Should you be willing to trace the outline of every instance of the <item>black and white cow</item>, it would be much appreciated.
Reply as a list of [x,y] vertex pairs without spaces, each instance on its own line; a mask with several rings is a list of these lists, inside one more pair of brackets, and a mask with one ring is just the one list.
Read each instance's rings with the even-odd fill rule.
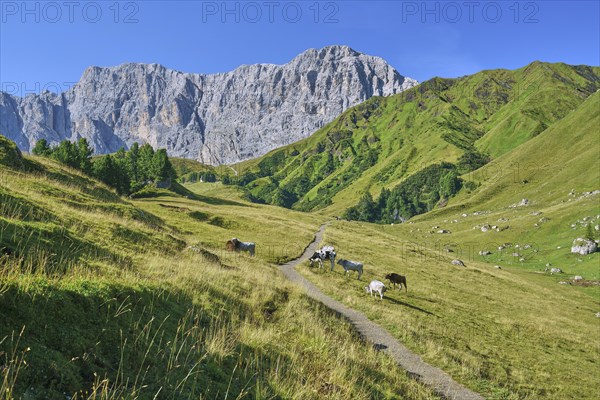
[[313,253],[313,255],[309,259],[311,267],[314,262],[318,262],[320,267],[323,268],[323,260],[330,260],[331,266],[331,271],[333,271],[335,263],[335,259],[336,255],[335,250],[333,246],[325,246]]

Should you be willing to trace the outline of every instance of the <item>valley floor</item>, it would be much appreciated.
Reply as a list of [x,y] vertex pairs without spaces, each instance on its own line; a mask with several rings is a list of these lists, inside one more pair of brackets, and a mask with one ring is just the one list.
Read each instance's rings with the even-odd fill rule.
[[[303,213],[246,202],[234,187],[205,183],[186,185],[192,194],[187,198],[164,191],[145,199],[125,200],[91,179],[49,161],[34,159],[39,165],[35,174],[0,168],[0,238],[4,247],[0,283],[0,387],[3,398],[64,399],[64,392],[78,399],[162,398],[433,399],[438,395],[406,374],[392,358],[360,341],[352,327],[286,281],[276,265],[298,258],[328,215]],[[463,249],[481,249],[497,241],[528,244],[536,239],[523,234],[533,222],[530,209],[476,215],[471,209],[450,207],[402,225],[388,226],[340,221],[332,222],[323,234],[323,244],[335,245],[339,257],[364,261],[366,270],[361,280],[343,276],[338,265],[334,271],[313,269],[303,262],[295,268],[323,292],[348,307],[360,311],[428,363],[445,371],[457,382],[489,399],[594,399],[599,391],[600,349],[599,333],[600,286],[558,285],[576,272],[597,280],[598,253],[583,257],[566,256],[564,247],[579,230],[553,236],[523,263],[500,253],[489,259]],[[408,276],[408,293],[389,289],[383,301],[372,298],[363,291],[370,279],[382,279],[389,271]],[[510,216],[512,228],[493,238],[483,237],[472,226]],[[224,243],[233,237],[258,243],[256,258],[224,251]],[[551,276],[542,272],[546,262],[566,264],[564,277]],[[572,217],[548,205],[549,224],[562,224]],[[594,199],[582,199],[580,217],[600,214]],[[435,233],[431,226],[447,226],[456,219],[448,236]],[[462,257],[465,267],[450,264],[454,257]]]
[[306,249],[302,256],[281,266],[282,270],[286,277],[293,282],[302,286],[310,297],[322,303],[328,308],[332,310],[349,321],[361,337],[373,344],[376,349],[386,352],[406,371],[409,376],[429,386],[444,399],[455,400],[483,400],[483,397],[476,393],[467,389],[454,381],[444,372],[422,361],[420,357],[409,350],[380,326],[370,320],[363,314],[353,309],[348,307],[326,295],[296,271],[295,267],[308,260],[318,248],[317,244],[322,243],[322,237],[327,225],[322,225],[320,229],[315,235],[315,239]]
[[[33,158],[33,172],[0,167],[0,399],[7,399],[243,399],[438,399],[431,390],[407,376],[392,359],[359,339],[350,325],[288,283],[274,264],[299,256],[321,222],[317,217],[271,207],[256,206],[239,199],[236,193],[216,185],[200,187],[188,199],[165,191],[150,199],[129,200],[118,197],[104,185],[48,160]],[[260,244],[256,257],[224,252],[224,242],[234,236]]]

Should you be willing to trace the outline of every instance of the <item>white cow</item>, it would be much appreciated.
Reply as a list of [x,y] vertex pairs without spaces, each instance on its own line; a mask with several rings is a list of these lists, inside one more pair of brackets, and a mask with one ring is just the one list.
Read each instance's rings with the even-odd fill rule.
[[362,275],[363,271],[363,264],[359,262],[346,260],[345,259],[341,259],[336,263],[342,266],[344,270],[346,275],[351,271],[357,271],[358,275],[357,279],[360,279]]
[[373,296],[373,293],[379,293],[381,300],[383,300],[383,294],[386,290],[385,286],[382,282],[377,280],[374,280],[370,282],[369,286],[365,286],[365,291]]

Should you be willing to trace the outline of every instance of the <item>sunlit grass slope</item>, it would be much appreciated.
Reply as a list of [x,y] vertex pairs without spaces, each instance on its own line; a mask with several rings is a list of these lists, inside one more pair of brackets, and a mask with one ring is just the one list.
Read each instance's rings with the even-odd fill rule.
[[517,70],[490,70],[455,79],[434,78],[400,94],[384,98],[373,98],[348,110],[335,120],[304,140],[274,151],[258,159],[241,163],[235,167],[240,171],[239,179],[254,199],[304,210],[322,210],[325,215],[341,215],[346,208],[355,204],[362,193],[368,190],[376,196],[383,187],[392,188],[408,176],[431,164],[443,161],[454,162],[466,151],[489,154],[493,159],[503,155],[540,134],[580,105],[586,98],[597,90],[600,84],[599,68],[535,62]]
[[[600,391],[600,319],[596,315],[600,310],[600,253],[582,255],[570,253],[573,240],[588,234],[588,223],[597,240],[600,236],[600,195],[591,193],[600,188],[600,149],[596,140],[600,121],[600,93],[596,93],[556,124],[482,169],[463,177],[482,184],[471,193],[464,192],[444,207],[419,216],[404,224],[389,226],[336,221],[326,232],[324,240],[337,248],[340,257],[363,261],[366,272],[361,282],[343,277],[339,268],[333,273],[322,273],[303,267],[302,272],[325,291],[349,305],[364,311],[430,362],[446,370],[456,379],[491,398],[508,399],[595,399]],[[369,299],[361,288],[372,279],[382,280],[389,271],[407,275],[409,292],[388,291],[383,303]],[[453,259],[461,259],[467,267],[451,265]],[[545,268],[560,268],[563,273],[551,274]],[[519,205],[524,198],[528,200],[527,205]],[[575,275],[583,277],[581,281],[574,280]]]
[[[0,399],[197,399],[276,398],[307,399],[436,398],[429,391],[407,377],[387,356],[362,343],[345,323],[287,283],[271,261],[288,259],[299,254],[301,244],[305,246],[320,223],[313,217],[247,204],[231,192],[218,199],[203,187],[185,197],[158,191],[153,198],[133,201],[117,197],[108,187],[48,160],[35,158],[0,166]],[[234,236],[258,242],[258,257],[220,253],[225,240]]]

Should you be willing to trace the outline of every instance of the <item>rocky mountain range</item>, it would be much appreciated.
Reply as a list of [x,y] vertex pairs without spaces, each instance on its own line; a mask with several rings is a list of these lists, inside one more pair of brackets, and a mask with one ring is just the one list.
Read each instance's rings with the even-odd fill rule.
[[243,65],[231,72],[214,74],[191,74],[168,69],[160,65],[131,63],[109,68],[89,67],[78,83],[65,92],[58,94],[49,92],[19,97],[0,91],[0,133],[15,141],[22,150],[29,151],[38,139],[44,138],[52,144],[65,139],[74,140],[86,137],[97,153],[108,153],[136,142],[149,143],[156,148],[166,148],[171,156],[190,158],[209,164],[231,163],[263,155],[272,149],[292,143],[308,136],[338,116],[345,110],[374,96],[390,96],[416,85],[416,81],[401,75],[381,58],[362,54],[346,46],[330,46],[319,50],[309,49],[284,65],[265,64]]

